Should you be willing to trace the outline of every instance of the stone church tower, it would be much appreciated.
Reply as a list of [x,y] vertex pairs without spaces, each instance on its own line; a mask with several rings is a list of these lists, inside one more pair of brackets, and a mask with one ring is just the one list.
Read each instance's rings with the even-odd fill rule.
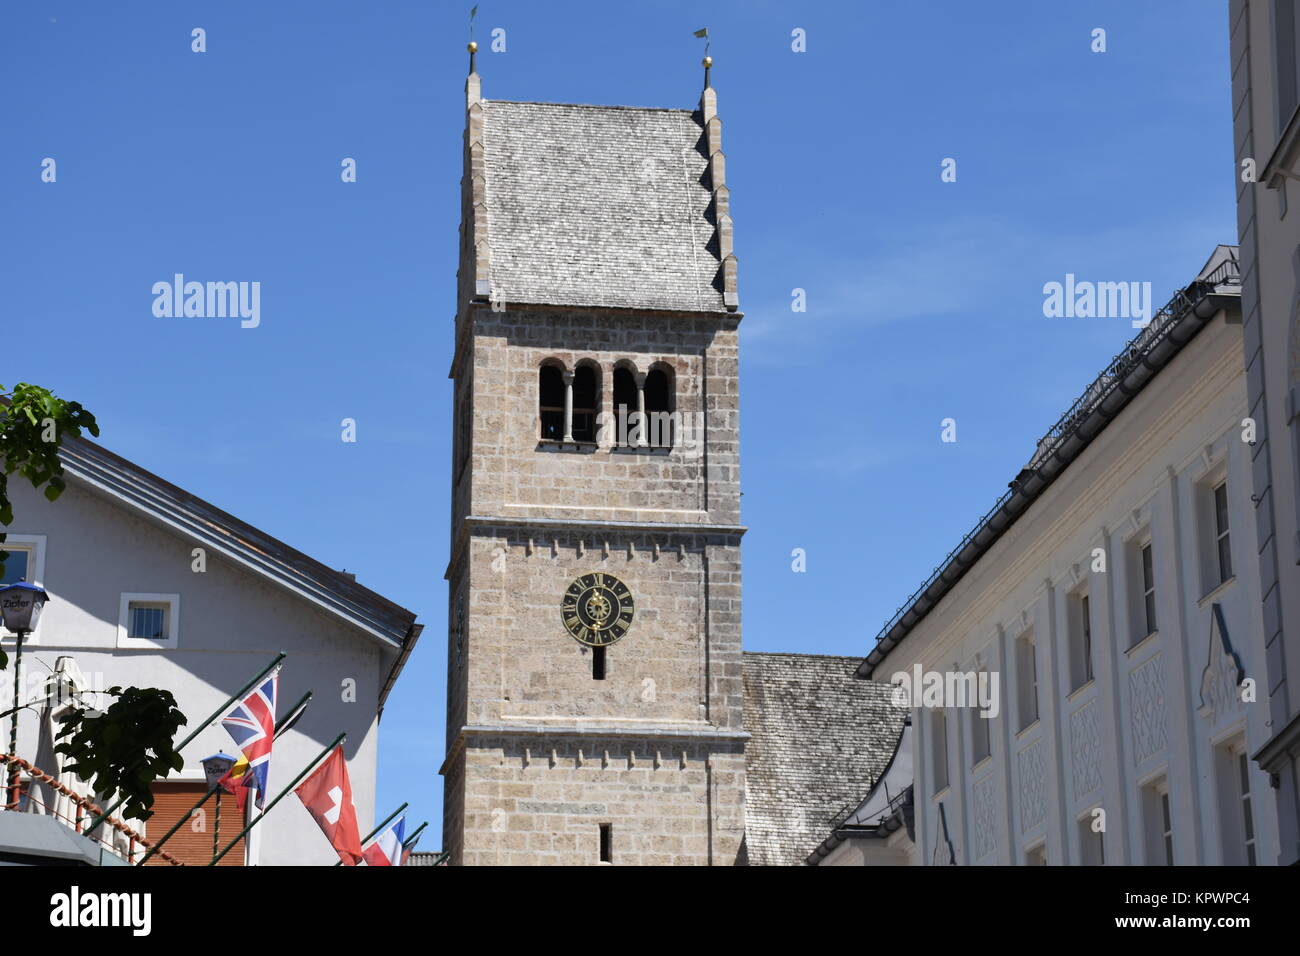
[[742,670],[738,412],[738,297],[717,97],[708,80],[696,110],[554,104],[483,99],[470,51],[455,352],[448,670],[444,843],[453,864],[733,864],[743,852],[745,779]]

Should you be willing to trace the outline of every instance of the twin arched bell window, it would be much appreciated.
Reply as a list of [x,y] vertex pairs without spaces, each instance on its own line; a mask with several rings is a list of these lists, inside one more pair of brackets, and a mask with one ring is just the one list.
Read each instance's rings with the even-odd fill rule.
[[541,366],[539,374],[539,404],[540,438],[548,441],[595,443],[599,393],[597,369],[589,364],[580,365],[572,372],[562,369],[556,364],[548,363]]
[[[670,372],[655,366],[643,376],[621,363],[612,372],[613,435],[603,438],[602,443],[618,447],[648,447],[667,448],[673,445],[673,392]],[[598,415],[601,410],[600,371],[594,363],[584,360],[571,372],[550,360],[539,368],[539,438],[544,441],[595,444],[598,439]]]

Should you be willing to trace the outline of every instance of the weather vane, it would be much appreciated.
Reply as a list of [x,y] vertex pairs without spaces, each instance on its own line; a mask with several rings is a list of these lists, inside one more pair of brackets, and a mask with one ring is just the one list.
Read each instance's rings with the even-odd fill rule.
[[475,71],[475,56],[477,48],[477,44],[474,40],[474,22],[477,12],[478,7],[476,3],[471,9],[469,17],[469,41],[467,47],[470,54],[470,69],[469,71],[472,75]]
[[706,39],[705,51],[705,55],[702,62],[705,69],[705,80],[704,84],[706,89],[709,87],[710,83],[709,75],[712,62],[711,56],[709,56],[710,43],[708,28],[703,28],[694,32],[694,37]]

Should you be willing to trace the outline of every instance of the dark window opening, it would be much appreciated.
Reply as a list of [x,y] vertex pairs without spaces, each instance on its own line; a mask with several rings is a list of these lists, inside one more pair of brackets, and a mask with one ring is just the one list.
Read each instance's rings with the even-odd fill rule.
[[1166,791],[1160,794],[1162,819],[1162,837],[1165,855],[1165,863],[1170,866],[1174,865],[1172,828],[1169,793]]
[[1239,772],[1240,793],[1244,826],[1243,831],[1248,866],[1257,866],[1256,849],[1256,843],[1251,802],[1249,775],[1249,761],[1244,751],[1237,755]]
[[540,439],[559,441],[564,438],[564,417],[565,387],[560,369],[550,364],[541,366],[539,377],[539,403]]
[[1081,598],[1081,616],[1084,671],[1084,682],[1093,680],[1092,640],[1091,629],[1090,598],[1087,594]]
[[1156,612],[1152,546],[1148,543],[1142,547],[1141,553],[1146,633],[1149,635],[1156,632]]
[[633,375],[627,368],[616,368],[613,377],[613,400],[616,423],[616,432],[614,444],[623,446],[636,444],[636,430],[633,426],[639,419],[632,416],[638,412],[638,393]]
[[611,824],[603,823],[599,825],[599,862],[606,863],[612,862],[611,829]]
[[652,369],[646,377],[644,388],[645,405],[647,417],[647,441],[652,447],[672,447],[673,443],[672,413],[669,377],[662,369]]
[[0,553],[4,558],[3,571],[0,575],[0,585],[7,585],[26,581],[28,576],[29,551],[15,549],[6,552],[0,547]]
[[592,653],[592,676],[594,680],[604,680],[606,677],[606,647],[594,647]]
[[1278,114],[1278,136],[1280,137],[1300,101],[1300,70],[1297,65],[1300,58],[1300,18],[1296,16],[1295,0],[1274,0],[1275,19],[1276,67]]
[[1216,548],[1220,583],[1224,583],[1233,576],[1231,554],[1227,491],[1225,482],[1213,489],[1213,502],[1215,518],[1215,526]]
[[457,435],[458,449],[457,458],[458,468],[463,468],[469,456],[472,440],[472,407],[471,403],[472,385],[467,381],[461,392],[456,411],[457,421]]
[[573,380],[573,401],[572,436],[575,441],[584,442],[595,442],[595,423],[598,400],[597,376],[594,368],[588,364],[577,368]]

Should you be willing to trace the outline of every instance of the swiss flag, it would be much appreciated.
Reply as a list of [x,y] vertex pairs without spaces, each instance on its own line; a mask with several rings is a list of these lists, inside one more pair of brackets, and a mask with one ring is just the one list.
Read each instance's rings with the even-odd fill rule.
[[362,860],[362,847],[343,750],[340,744],[295,791],[327,837],[345,865],[356,865]]

